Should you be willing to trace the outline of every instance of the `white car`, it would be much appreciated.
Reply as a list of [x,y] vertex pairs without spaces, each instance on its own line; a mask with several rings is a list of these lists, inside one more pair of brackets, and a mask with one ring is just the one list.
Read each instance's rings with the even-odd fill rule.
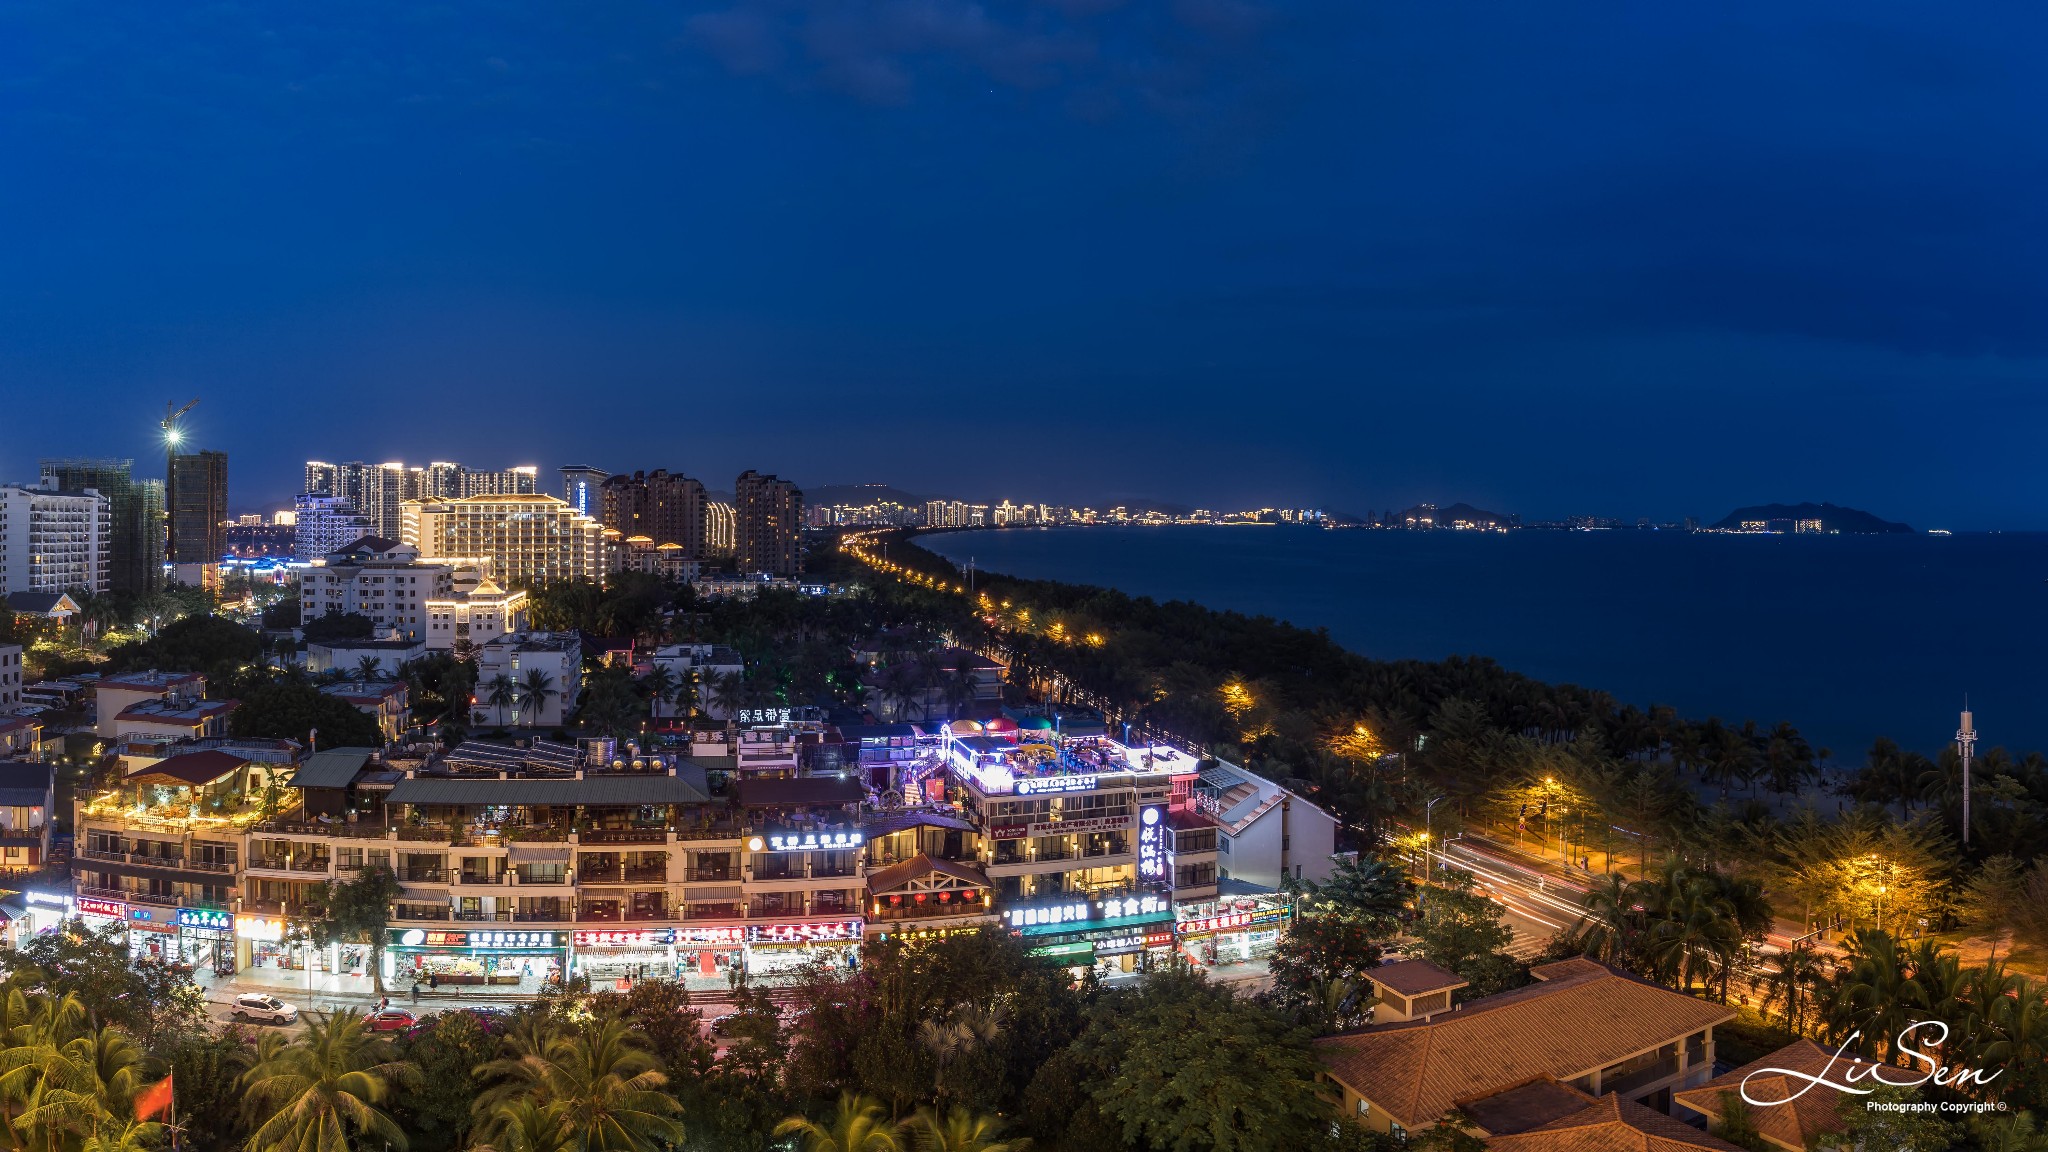
[[298,1020],[299,1011],[296,1006],[273,997],[260,994],[239,995],[234,1001],[232,1015],[235,1020],[245,1022],[264,1022],[288,1025]]

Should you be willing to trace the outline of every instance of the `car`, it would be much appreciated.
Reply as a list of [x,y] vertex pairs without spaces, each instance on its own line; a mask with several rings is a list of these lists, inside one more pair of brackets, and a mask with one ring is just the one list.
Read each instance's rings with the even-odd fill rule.
[[294,1005],[264,994],[245,994],[236,997],[232,1005],[231,1013],[234,1020],[241,1022],[258,1022],[288,1025],[296,1022],[299,1016],[299,1009]]
[[740,1014],[732,1013],[714,1017],[708,1024],[713,1035],[722,1037],[730,1035],[732,1027],[740,1018]]
[[410,1011],[394,1008],[388,1008],[369,1014],[366,1018],[369,1029],[374,1032],[404,1031],[418,1024],[418,1017]]

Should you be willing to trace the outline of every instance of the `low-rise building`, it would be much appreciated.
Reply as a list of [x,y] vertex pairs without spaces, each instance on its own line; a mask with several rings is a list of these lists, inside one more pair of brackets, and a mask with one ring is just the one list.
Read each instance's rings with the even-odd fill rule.
[[22,695],[24,674],[23,647],[19,644],[0,644],[0,714],[8,713],[23,702]]
[[460,645],[482,646],[511,633],[527,631],[528,625],[528,595],[524,590],[507,591],[486,575],[470,570],[457,570],[451,592],[428,599],[425,605],[427,619],[426,646],[431,651],[452,651]]
[[1224,762],[1209,762],[1192,788],[1194,809],[1216,822],[1216,874],[1276,890],[1286,879],[1319,880],[1327,878],[1333,865],[1339,820],[1297,794],[1243,768]]
[[1820,1146],[1824,1138],[1842,1133],[1846,1126],[1838,1107],[1842,1098],[1838,1092],[1810,1090],[1820,1077],[1849,1084],[1868,1078],[1874,1065],[1867,1060],[1831,1051],[1804,1038],[1693,1088],[1677,1092],[1674,1098],[1681,1108],[1704,1117],[1715,1132],[1728,1120],[1732,1108],[1740,1105],[1751,1128],[1768,1146],[1787,1152],[1800,1152]]
[[[146,700],[124,708],[112,718],[111,725],[119,739],[138,738],[177,741],[226,736],[228,717],[236,706],[234,701],[171,698],[158,700]],[[108,723],[103,717],[100,725],[104,728]]]
[[[1456,1108],[1468,1117],[1463,1126],[1481,1138],[1501,1134],[1480,1119],[1506,1095],[1547,1079],[1593,1099],[1613,1094],[1660,1112],[1669,1112],[1674,1092],[1701,1085],[1713,1074],[1714,1027],[1735,1017],[1731,1008],[1675,993],[1582,957],[1535,966],[1533,985],[1454,1005],[1449,1002],[1459,978],[1433,966],[1399,974],[1379,990],[1417,1017],[1316,1040],[1329,1103],[1372,1131],[1402,1136],[1435,1126]],[[1566,1100],[1543,1123],[1579,1111]],[[1527,1118],[1528,1107],[1500,1107],[1492,1110]]]
[[692,706],[714,720],[730,720],[733,710],[723,698],[723,684],[744,673],[744,660],[736,650],[724,645],[678,643],[661,646],[652,654],[651,663],[670,672],[676,686],[671,696],[653,701],[653,715],[657,720],[688,717]]
[[306,669],[315,673],[339,672],[348,675],[360,676],[369,661],[374,661],[374,677],[399,678],[406,663],[421,657],[428,651],[425,639],[351,639],[307,643],[304,655]]
[[834,776],[817,777],[747,777],[733,783],[734,799],[745,832],[741,890],[747,933],[744,961],[750,975],[787,971],[816,960],[848,964],[864,936],[865,880],[862,809],[867,795],[858,781]]
[[373,680],[335,683],[321,686],[321,693],[343,700],[375,720],[386,744],[398,741],[410,725],[409,690],[406,680],[388,681]]
[[582,640],[576,632],[523,632],[504,635],[479,647],[476,701],[473,711],[474,723],[531,727],[560,727],[574,711],[581,692]]
[[32,716],[0,716],[0,758],[33,760],[39,758],[38,750],[41,746],[43,725]]
[[125,673],[101,678],[94,687],[97,721],[96,732],[102,739],[113,740],[124,734],[117,724],[121,713],[134,706],[151,702],[187,703],[204,699],[207,678],[197,673],[164,672],[153,670]]
[[378,633],[418,641],[428,636],[428,602],[450,596],[454,589],[454,564],[422,562],[417,547],[384,538],[366,535],[322,557],[301,575],[301,618],[306,624],[330,613],[360,615],[371,619]]
[[39,870],[48,862],[54,815],[55,768],[52,764],[0,759],[0,874],[17,875]]

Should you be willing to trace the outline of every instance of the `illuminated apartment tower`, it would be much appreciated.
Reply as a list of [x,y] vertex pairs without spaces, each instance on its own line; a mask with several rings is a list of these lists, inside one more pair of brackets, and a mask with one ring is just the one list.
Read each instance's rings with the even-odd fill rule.
[[39,462],[44,486],[70,491],[95,490],[109,499],[108,590],[121,593],[148,594],[162,586],[164,557],[164,489],[162,480],[133,478],[132,461],[109,459],[50,459]]
[[741,474],[735,481],[735,554],[742,573],[762,573],[779,577],[795,576],[802,571],[800,539],[803,521],[803,494],[794,483],[750,470]]
[[615,475],[607,479],[600,490],[602,523],[626,538],[645,535],[654,545],[673,544],[682,548],[681,559],[700,560],[705,556],[707,501],[704,484],[695,479],[659,468],[652,472]]
[[733,504],[717,501],[706,501],[706,534],[705,545],[707,558],[725,558],[735,554],[736,514]]
[[400,532],[400,506],[404,501],[429,498],[454,499],[483,495],[535,493],[538,470],[532,465],[496,471],[474,471],[456,462],[433,462],[423,467],[409,467],[400,461],[374,465],[356,462],[335,465],[311,460],[306,466],[306,494],[343,497],[370,522],[376,535],[396,540]]
[[562,498],[580,514],[600,520],[602,507],[600,487],[610,475],[605,470],[584,466],[563,466],[560,470],[563,485]]
[[578,514],[560,499],[540,494],[505,494],[448,499],[434,498],[402,502],[398,539],[417,548],[422,560],[488,560],[492,577],[505,587],[574,579],[604,582],[607,566],[602,524]]

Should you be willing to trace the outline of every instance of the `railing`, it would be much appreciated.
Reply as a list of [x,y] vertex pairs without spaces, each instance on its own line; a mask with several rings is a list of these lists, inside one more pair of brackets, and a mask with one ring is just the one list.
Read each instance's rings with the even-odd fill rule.
[[317,858],[310,860],[293,860],[287,862],[288,870],[296,872],[327,872],[329,868],[329,860],[325,858]]
[[1611,1081],[1603,1074],[1601,1084],[1602,1093],[1628,1093],[1649,1084],[1676,1074],[1678,1066],[1677,1058],[1675,1054],[1659,1057],[1648,1064]]
[[946,903],[906,904],[899,906],[892,906],[885,903],[880,911],[870,910],[866,915],[868,919],[898,921],[974,915],[993,915],[991,902],[985,899],[977,902],[954,901]]
[[451,876],[450,883],[469,886],[497,886],[509,884],[510,873],[492,876],[463,872]]
[[517,875],[516,883],[523,886],[542,886],[565,885],[569,883],[570,879],[566,872],[558,874],[532,874],[516,871],[507,875]]
[[578,883],[639,883],[664,882],[668,878],[666,865],[637,865],[639,866],[579,867],[576,879]]
[[827,864],[813,864],[809,875],[814,879],[837,878],[845,878],[854,876],[858,870],[858,866],[854,864],[831,865]]
[[427,908],[409,913],[394,913],[393,919],[401,921],[421,920],[426,921],[448,921],[453,917],[450,909],[443,907],[438,908]]
[[543,825],[537,826],[504,827],[499,831],[504,840],[511,842],[566,842],[569,838],[570,830],[567,826]]
[[488,912],[461,910],[453,913],[453,920],[464,922],[509,922],[513,915],[507,911]]
[[574,921],[578,923],[617,923],[638,922],[673,923],[679,919],[676,912],[668,909],[652,910],[619,909],[608,913],[585,908],[578,910]]
[[565,910],[554,910],[526,911],[515,911],[510,915],[513,922],[530,923],[566,923],[573,922],[573,916]]
[[751,878],[760,881],[796,880],[807,879],[804,868],[783,862],[772,866],[761,864],[756,864]]
[[707,840],[738,840],[744,836],[744,831],[739,825],[714,825],[689,828],[677,828],[674,833],[678,840],[690,841]]
[[268,821],[255,826],[253,832],[289,835],[337,836],[355,838],[386,839],[393,830],[385,824],[342,821],[328,823],[295,821]]
[[578,835],[579,842],[585,844],[665,844],[670,832],[665,828],[635,828],[615,829],[594,828],[581,831]]
[[232,862],[218,862],[182,856],[170,857],[87,848],[76,851],[79,859],[128,864],[134,866],[173,870],[197,871],[227,874],[235,871],[236,865]]
[[438,868],[423,868],[421,869],[407,869],[399,872],[398,877],[402,883],[446,883],[446,870]]
[[452,827],[444,825],[431,825],[427,826],[403,826],[397,829],[398,839],[402,841],[437,841],[443,843],[452,843],[455,839],[455,831]]
[[691,869],[687,870],[684,879],[688,882],[737,882],[740,878],[739,873],[734,869],[728,869],[707,870]]

